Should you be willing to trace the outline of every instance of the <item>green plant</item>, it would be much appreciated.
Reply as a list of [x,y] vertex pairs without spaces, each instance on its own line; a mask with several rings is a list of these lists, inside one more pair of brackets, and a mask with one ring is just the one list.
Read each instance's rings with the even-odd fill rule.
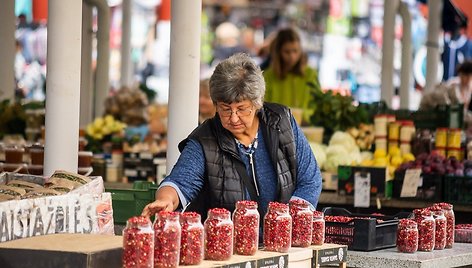
[[310,119],[311,124],[315,126],[321,126],[325,129],[324,133],[329,138],[336,130],[344,131],[352,127],[356,127],[361,123],[367,123],[369,120],[369,116],[367,110],[363,107],[358,107],[353,104],[353,98],[350,96],[343,96],[337,93],[335,94],[329,90],[324,92],[319,89],[313,88],[312,93],[313,98],[309,105],[312,110],[313,108],[313,113]]

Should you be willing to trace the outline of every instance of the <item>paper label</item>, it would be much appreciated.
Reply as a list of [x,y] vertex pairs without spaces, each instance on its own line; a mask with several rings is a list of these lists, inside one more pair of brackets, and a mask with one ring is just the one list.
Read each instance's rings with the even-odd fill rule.
[[370,173],[366,172],[356,172],[354,175],[354,207],[369,207],[370,205],[370,198],[371,180]]
[[401,191],[400,197],[414,197],[417,195],[417,191],[420,181],[421,169],[407,169],[405,175]]

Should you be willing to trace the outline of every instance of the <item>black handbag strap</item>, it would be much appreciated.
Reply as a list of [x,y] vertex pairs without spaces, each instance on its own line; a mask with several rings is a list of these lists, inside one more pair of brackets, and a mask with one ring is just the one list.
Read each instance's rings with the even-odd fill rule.
[[237,171],[243,180],[243,183],[247,190],[248,190],[251,200],[254,201],[258,202],[259,201],[259,197],[258,197],[255,186],[253,182],[248,175],[246,170],[245,169],[243,164],[241,163],[237,163],[236,166]]

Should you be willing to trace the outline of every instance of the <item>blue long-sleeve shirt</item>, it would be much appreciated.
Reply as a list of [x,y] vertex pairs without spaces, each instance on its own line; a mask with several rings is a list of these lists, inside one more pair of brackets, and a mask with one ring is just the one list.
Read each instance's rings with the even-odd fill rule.
[[[190,201],[197,197],[199,191],[203,188],[205,169],[205,159],[203,149],[200,143],[195,140],[189,140],[171,172],[164,180],[160,186],[171,186],[176,190],[179,196],[181,206],[186,207]],[[321,191],[321,173],[311,149],[303,133],[292,117],[291,123],[296,145],[297,173],[297,183],[292,198],[300,198],[309,202],[314,210],[318,202],[318,198]],[[253,154],[257,184],[259,185],[260,198],[260,204],[264,214],[267,209],[268,203],[276,199],[277,195],[277,176],[270,158],[270,156],[260,128],[258,129],[258,145]],[[252,173],[249,158],[240,148],[240,155],[244,162],[249,176],[252,177]],[[246,191],[246,199],[250,199],[248,192]]]

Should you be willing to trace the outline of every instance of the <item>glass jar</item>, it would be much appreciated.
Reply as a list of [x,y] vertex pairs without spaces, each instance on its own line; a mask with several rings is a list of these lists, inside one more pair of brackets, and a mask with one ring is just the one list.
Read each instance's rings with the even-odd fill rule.
[[204,247],[204,230],[203,226],[201,222],[201,217],[198,213],[192,212],[185,212],[180,215],[181,233],[180,261],[180,265],[197,265],[201,263],[203,259]]
[[181,228],[179,220],[179,213],[177,212],[160,211],[156,215],[154,226],[155,238],[154,263],[154,267],[177,267],[179,264],[179,255],[181,236]]
[[227,209],[221,208],[215,208],[208,211],[208,216],[204,223],[205,245],[204,255],[206,260],[216,260],[221,261],[230,259],[233,253],[233,223],[230,217],[230,213]]
[[244,255],[255,255],[257,251],[259,238],[259,226],[260,216],[258,210],[257,211],[258,206],[257,202],[253,201],[238,201],[236,204],[236,208],[233,215],[234,231],[234,248],[235,254]]
[[139,216],[129,218],[123,231],[123,251],[122,260],[123,268],[133,268],[137,267],[144,268],[154,268],[154,263],[153,259],[154,253],[154,233],[151,222],[148,217]]
[[325,226],[324,213],[319,211],[314,211],[313,214],[313,228],[312,240],[311,244],[314,245],[323,245],[325,238]]
[[455,215],[453,211],[453,205],[448,203],[439,203],[434,205],[440,206],[443,211],[444,215],[446,219],[446,243],[445,248],[452,248],[454,243],[454,239],[455,221]]
[[288,252],[291,246],[292,224],[292,219],[289,213],[289,205],[277,202],[270,202],[268,206],[268,210],[264,218],[263,241],[264,249],[268,251],[282,252],[283,253]]
[[418,249],[418,234],[417,223],[410,219],[400,219],[398,225],[396,245],[397,243],[397,251],[405,253],[415,253]]
[[437,209],[433,208],[432,212],[435,220],[435,244],[434,249],[437,250],[441,250],[445,248],[446,242],[446,230],[447,222],[446,218],[442,209]]
[[428,252],[434,250],[435,225],[435,221],[433,217],[432,212],[428,209],[415,209],[413,211],[415,218],[416,223],[417,221],[419,235],[418,242],[418,251],[426,251]]
[[313,213],[310,208],[310,204],[306,201],[301,199],[294,199],[289,201],[289,211],[292,218],[292,241],[291,245],[295,247],[307,247],[311,245],[312,235],[313,231],[312,228],[307,228],[307,226],[312,226],[313,222]]

